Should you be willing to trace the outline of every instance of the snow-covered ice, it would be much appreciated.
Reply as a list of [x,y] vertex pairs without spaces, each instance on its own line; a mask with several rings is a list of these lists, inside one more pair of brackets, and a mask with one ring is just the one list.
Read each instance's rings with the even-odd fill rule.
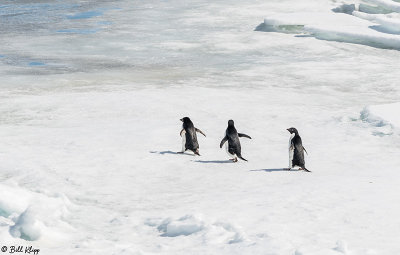
[[[255,254],[337,255],[396,254],[400,252],[400,203],[399,188],[400,114],[398,2],[386,0],[362,1],[288,1],[127,1],[24,1],[1,1],[0,8],[0,101],[0,245],[30,245],[40,249],[40,254]],[[289,134],[286,129],[293,126],[298,129],[308,153],[305,166],[313,172],[282,171],[287,166]],[[253,137],[241,140],[242,154],[249,162],[232,163],[219,145],[229,119],[235,120],[236,129]],[[181,121],[187,115],[208,137],[198,136],[201,157],[188,153],[179,156]]]
[[383,48],[400,49],[400,32],[399,28],[400,22],[400,3],[389,0],[370,0],[366,2],[338,5],[331,9],[319,10],[310,8],[307,12],[302,11],[298,12],[293,12],[271,13],[265,18],[263,23],[258,26],[256,30],[261,31],[291,33],[313,36],[320,39],[361,44]]

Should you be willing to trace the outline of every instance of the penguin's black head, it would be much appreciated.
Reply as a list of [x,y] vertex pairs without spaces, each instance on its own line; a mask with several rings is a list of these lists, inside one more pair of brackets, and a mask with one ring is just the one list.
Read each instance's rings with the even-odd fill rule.
[[234,121],[233,120],[229,120],[228,122],[228,126],[234,126]]
[[181,119],[180,119],[183,123],[187,123],[191,122],[190,118],[189,117],[185,117]]
[[298,134],[298,132],[296,128],[292,127],[287,129],[291,134],[296,133],[294,134]]

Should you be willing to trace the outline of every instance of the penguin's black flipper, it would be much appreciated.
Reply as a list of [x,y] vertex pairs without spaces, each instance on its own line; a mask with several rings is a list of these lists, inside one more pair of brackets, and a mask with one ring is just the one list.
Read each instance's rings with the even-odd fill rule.
[[228,138],[226,135],[222,140],[220,144],[220,148],[222,148],[223,144],[228,140]]
[[303,149],[306,153],[308,156],[308,153],[306,149],[305,149],[303,145]]
[[241,137],[245,137],[251,139],[253,139],[251,137],[245,134],[239,133],[238,132],[238,136]]
[[195,127],[196,132],[198,132],[202,134],[202,135],[206,137],[206,136],[200,129],[196,128]]

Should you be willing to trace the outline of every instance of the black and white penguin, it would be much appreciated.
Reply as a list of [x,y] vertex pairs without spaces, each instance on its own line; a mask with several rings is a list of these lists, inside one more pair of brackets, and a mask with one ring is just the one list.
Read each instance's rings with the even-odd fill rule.
[[191,150],[195,154],[200,156],[199,151],[199,144],[198,144],[196,132],[198,132],[205,136],[207,136],[199,129],[195,128],[193,123],[190,119],[189,117],[185,117],[181,119],[180,119],[183,123],[181,133],[180,131],[180,135],[182,138],[182,151],[178,153],[183,153],[187,150]]
[[229,120],[228,122],[228,126],[226,130],[225,136],[222,140],[220,144],[220,148],[222,148],[223,144],[227,141],[226,148],[227,154],[233,159],[229,159],[234,162],[238,161],[237,157],[245,161],[248,161],[242,157],[241,152],[241,145],[239,139],[239,137],[245,137],[251,139],[251,137],[245,134],[239,133],[237,131],[234,125],[234,121],[233,120]]
[[291,136],[289,140],[289,166],[288,171],[296,166],[300,167],[300,170],[304,170],[308,172],[312,172],[305,168],[304,151],[308,154],[305,148],[304,148],[302,144],[302,140],[297,130],[297,129],[292,127],[287,129],[290,132]]

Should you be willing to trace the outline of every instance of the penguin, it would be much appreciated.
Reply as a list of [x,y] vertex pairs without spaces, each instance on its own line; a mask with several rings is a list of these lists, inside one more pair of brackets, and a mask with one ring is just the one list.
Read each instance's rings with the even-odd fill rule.
[[237,157],[245,161],[248,161],[242,157],[241,152],[241,146],[240,142],[239,137],[245,137],[251,139],[251,137],[245,134],[239,133],[237,131],[234,125],[234,121],[233,120],[229,120],[228,122],[228,126],[226,130],[225,136],[222,140],[220,144],[220,148],[222,148],[223,144],[227,141],[226,148],[227,154],[231,157],[233,162],[237,162],[238,161]]
[[291,135],[289,141],[289,166],[288,170],[290,170],[296,166],[300,167],[300,170],[304,170],[308,172],[312,172],[306,168],[305,165],[304,154],[304,150],[308,155],[308,153],[302,144],[302,140],[296,128],[292,127],[287,129],[290,133]]
[[177,153],[183,153],[187,150],[191,150],[196,155],[200,156],[199,151],[199,144],[198,144],[196,132],[200,133],[206,137],[206,135],[199,129],[195,128],[193,123],[190,119],[189,117],[185,117],[181,119],[179,119],[183,122],[182,129],[180,132],[180,136],[182,137],[182,151]]

